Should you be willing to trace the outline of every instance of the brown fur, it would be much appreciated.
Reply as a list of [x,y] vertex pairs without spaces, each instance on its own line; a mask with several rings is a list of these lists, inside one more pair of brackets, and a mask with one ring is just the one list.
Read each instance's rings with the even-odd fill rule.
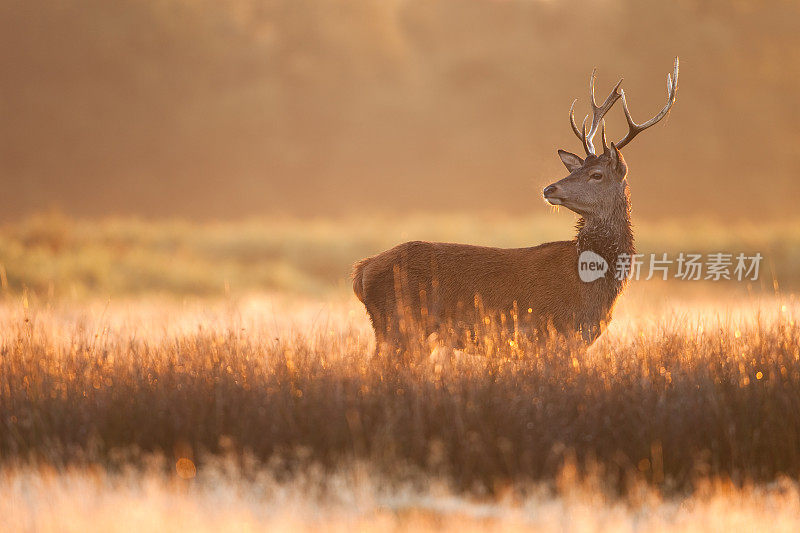
[[[446,332],[458,338],[484,324],[486,319],[512,332],[534,338],[554,332],[567,336],[579,334],[589,343],[596,339],[610,319],[614,303],[625,284],[614,276],[617,256],[622,253],[633,254],[633,238],[630,226],[626,165],[617,151],[613,157],[607,154],[586,159],[551,190],[564,197],[564,205],[582,213],[576,240],[552,242],[529,248],[506,249],[447,243],[407,242],[356,264],[353,271],[354,293],[364,304],[371,319],[379,346],[385,343],[398,348],[437,332]],[[578,274],[578,256],[582,250],[592,250],[605,258],[610,267],[605,277],[589,283],[581,281]],[[609,174],[608,182],[595,185],[588,176],[599,169]],[[580,209],[567,203],[574,200]],[[601,200],[590,196],[593,191]]]
[[[379,351],[384,343],[400,349],[435,332],[463,339],[463,332],[477,332],[487,322],[508,331],[535,339],[554,331],[565,336],[580,335],[588,344],[594,341],[611,318],[613,307],[627,280],[617,278],[617,265],[621,256],[634,254],[626,164],[619,149],[641,132],[661,120],[675,103],[679,63],[676,57],[673,76],[668,76],[668,102],[654,118],[638,126],[632,119],[619,81],[602,105],[597,106],[594,97],[594,71],[590,83],[593,115],[590,130],[579,130],[570,111],[570,121],[587,154],[586,159],[559,149],[559,156],[571,174],[544,189],[544,198],[553,205],[561,205],[581,215],[576,240],[553,242],[529,248],[505,249],[444,243],[408,242],[355,264],[353,275],[353,291],[364,304],[372,321]],[[630,132],[617,144],[606,145],[603,116],[621,98]],[[601,278],[585,282],[580,279],[578,268],[579,255],[585,251],[593,251],[606,261],[608,269]],[[603,153],[597,156],[592,140],[601,125]]]

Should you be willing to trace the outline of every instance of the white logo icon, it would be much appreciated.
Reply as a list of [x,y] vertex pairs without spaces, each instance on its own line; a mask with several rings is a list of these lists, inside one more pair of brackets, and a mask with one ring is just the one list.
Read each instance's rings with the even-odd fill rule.
[[604,258],[598,254],[587,249],[580,254],[578,262],[578,270],[580,279],[584,282],[591,282],[604,277],[608,269],[608,264]]

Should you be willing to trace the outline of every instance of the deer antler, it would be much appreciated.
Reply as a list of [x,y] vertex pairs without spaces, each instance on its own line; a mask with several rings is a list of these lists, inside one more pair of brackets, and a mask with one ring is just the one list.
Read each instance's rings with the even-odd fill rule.
[[624,111],[629,127],[629,131],[615,146],[620,149],[629,143],[636,135],[659,122],[670,110],[676,99],[679,69],[679,61],[677,56],[674,62],[674,71],[672,75],[667,74],[667,103],[659,113],[649,120],[641,124],[637,124],[632,118],[626,100],[624,90],[621,95]]
[[[580,131],[574,119],[574,107],[577,99],[573,101],[569,113],[570,123],[574,133],[582,142],[587,155],[596,155],[593,143],[593,139],[599,127],[603,124],[603,139],[605,139],[605,129],[603,117],[610,109],[619,98],[624,97],[624,93],[619,89],[623,79],[618,82],[601,106],[597,106],[595,99],[594,89],[596,73],[596,67],[592,72],[589,85],[590,91],[590,101],[592,109],[592,123],[587,133],[586,128],[586,123],[588,119],[588,114],[584,119],[582,127]],[[603,143],[605,148],[605,140]]]

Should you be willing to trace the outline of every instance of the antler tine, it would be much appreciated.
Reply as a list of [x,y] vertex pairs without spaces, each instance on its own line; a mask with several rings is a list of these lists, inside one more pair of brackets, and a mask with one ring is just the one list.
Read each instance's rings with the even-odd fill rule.
[[623,89],[621,97],[623,105],[623,109],[628,123],[629,131],[616,145],[619,150],[626,145],[637,135],[646,129],[656,124],[665,117],[675,102],[678,85],[679,63],[678,57],[676,57],[674,63],[674,70],[672,75],[667,74],[667,102],[660,112],[649,120],[641,124],[637,124],[633,119],[629,110]]
[[593,143],[593,139],[601,123],[604,119],[604,115],[608,112],[617,100],[621,98],[622,94],[620,87],[623,80],[621,78],[603,103],[599,107],[594,100],[594,70],[593,72],[591,84],[592,100],[591,104],[593,113],[592,123],[587,135],[586,144],[591,151],[590,153],[596,155]]
[[577,104],[578,99],[575,99],[572,104],[570,108],[569,114],[570,122],[573,131],[578,138],[583,142],[584,138],[575,121],[574,114],[574,109],[576,102]]
[[586,123],[588,118],[588,114],[584,119],[582,126],[582,133],[581,137],[584,149],[588,155],[594,153],[590,149],[589,145],[587,141],[588,138],[586,128]]
[[606,134],[605,123],[604,118],[601,123],[601,138],[602,142],[603,150],[604,153],[608,152],[608,148],[606,136]]
[[587,145],[587,137],[586,124],[588,120],[588,114],[584,117],[581,128],[579,129],[575,121],[574,114],[574,107],[577,100],[576,98],[572,104],[570,108],[569,116],[572,129],[575,134],[582,143],[585,150],[588,155],[592,153]]
[[604,119],[604,116],[619,98],[621,98],[623,93],[620,89],[622,79],[617,83],[603,103],[598,106],[595,97],[595,86],[596,74],[597,68],[592,70],[589,82],[589,93],[590,103],[592,110],[592,121],[587,132],[585,125],[588,120],[588,114],[584,121],[584,127],[580,130],[575,122],[574,113],[574,109],[577,99],[572,102],[569,114],[570,124],[574,133],[582,142],[587,155],[596,155],[594,146],[592,141]]

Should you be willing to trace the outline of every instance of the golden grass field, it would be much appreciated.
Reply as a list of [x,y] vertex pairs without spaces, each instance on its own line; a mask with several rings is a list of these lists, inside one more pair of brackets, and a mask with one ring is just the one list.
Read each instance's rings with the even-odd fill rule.
[[[315,530],[360,531],[800,531],[800,194],[796,158],[800,134],[800,2],[783,0],[473,0],[9,0],[0,8],[0,533]],[[681,72],[676,103],[662,122],[624,147],[636,248],[647,257],[724,253],[763,256],[759,278],[751,281],[631,281],[606,332],[587,350],[573,339],[539,339],[535,345],[481,324],[464,351],[428,346],[434,335],[394,357],[375,354],[373,331],[350,278],[353,263],[409,240],[438,241],[512,248],[574,238],[576,215],[543,202],[543,189],[566,174],[556,150],[591,151],[576,125],[624,76],[622,101],[603,118],[603,144],[624,145],[664,106],[664,78]]]
[[[790,289],[775,291],[771,277],[765,284],[669,282],[633,282],[621,300],[609,330],[586,352],[559,341],[545,346],[494,345],[488,356],[458,354],[445,362],[419,354],[401,362],[373,356],[374,339],[363,307],[344,289],[348,263],[392,241],[435,233],[463,241],[513,245],[526,231],[499,238],[510,221],[462,223],[464,218],[432,230],[419,219],[365,226],[349,235],[351,249],[340,236],[357,225],[322,221],[295,229],[286,223],[193,227],[182,223],[35,221],[2,228],[3,293],[0,313],[0,529],[41,531],[130,530],[392,529],[693,530],[768,529],[794,531],[800,526],[800,393],[800,305]],[[149,272],[206,281],[213,290],[194,292],[193,285],[138,287],[134,259],[151,266]],[[696,249],[735,247],[720,237],[727,229],[689,237]],[[281,261],[292,274],[279,285],[243,281],[249,272],[261,271],[268,281]],[[680,246],[679,230],[661,232],[674,248]],[[311,273],[313,243],[321,243],[315,277]],[[554,224],[542,228],[534,240],[563,230]],[[192,261],[205,249],[214,249],[204,263]],[[80,272],[103,271],[90,282]],[[301,272],[315,283],[295,283]],[[644,229],[645,238],[655,239],[656,230]],[[263,250],[245,260],[244,250]],[[782,234],[773,243],[793,242]],[[112,271],[125,263],[131,272]]]
[[[325,296],[333,291],[350,292],[350,268],[355,261],[408,240],[425,240],[507,247],[531,246],[543,242],[573,238],[572,217],[563,213],[547,213],[525,216],[512,216],[487,213],[426,213],[397,216],[391,214],[355,215],[338,218],[271,217],[222,222],[195,223],[179,220],[150,221],[132,218],[74,219],[55,212],[32,216],[0,226],[0,289],[18,293],[25,287],[43,298],[161,294],[184,296],[220,296],[233,293],[272,292]],[[760,223],[749,220],[718,220],[699,218],[639,221],[634,211],[634,228],[639,253],[669,253],[672,258],[678,252],[760,252],[765,256],[759,281],[749,288],[772,290],[775,278],[783,288],[800,288],[800,225],[797,220]],[[745,287],[729,283],[726,288],[741,290]],[[689,292],[697,293],[696,284],[688,284]]]

